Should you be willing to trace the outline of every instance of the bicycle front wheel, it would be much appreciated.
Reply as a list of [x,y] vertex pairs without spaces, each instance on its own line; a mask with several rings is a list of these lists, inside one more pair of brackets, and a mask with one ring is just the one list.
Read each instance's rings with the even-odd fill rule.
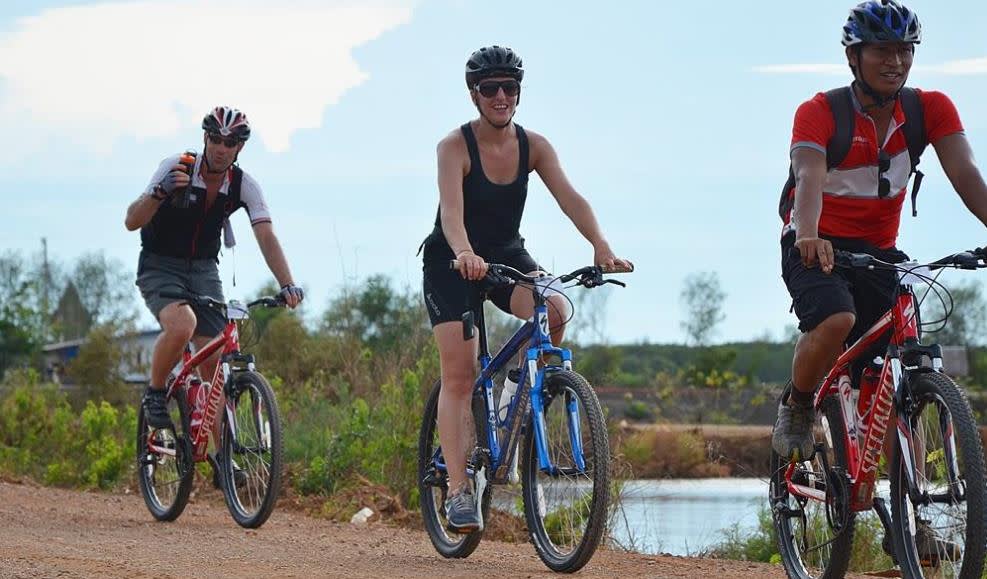
[[528,529],[538,555],[550,569],[560,572],[574,572],[582,568],[594,554],[605,530],[609,500],[610,464],[609,442],[603,413],[595,393],[583,377],[571,371],[548,371],[544,378],[542,409],[548,465],[547,469],[541,469],[539,451],[530,425],[524,443],[522,459],[522,493]]
[[813,432],[817,450],[809,460],[798,463],[792,475],[793,482],[825,494],[825,501],[808,498],[791,494],[786,483],[786,472],[789,466],[789,460],[772,451],[770,462],[771,475],[769,491],[769,501],[782,562],[789,577],[800,579],[832,579],[845,577],[850,562],[855,523],[855,513],[849,509],[849,485],[846,477],[847,453],[844,422],[838,399],[832,394],[826,398],[816,415]]
[[227,406],[232,409],[232,423],[224,412],[223,445],[219,459],[223,491],[229,511],[239,525],[246,528],[259,528],[268,518],[274,509],[280,488],[283,456],[281,420],[274,392],[265,378],[257,372],[248,371],[236,374],[233,378],[233,386],[227,394]]
[[[482,538],[482,531],[466,534],[453,533],[447,529],[445,502],[448,495],[448,476],[438,437],[437,419],[438,401],[441,385],[441,381],[436,381],[425,405],[419,439],[418,472],[420,503],[425,528],[434,547],[445,558],[466,558],[476,549]],[[491,494],[491,488],[488,484],[481,498],[481,512],[484,520],[488,519]],[[482,403],[482,398],[473,396],[474,417],[479,409],[475,406]]]
[[913,404],[908,420],[912,436],[912,451],[918,496],[910,498],[906,471],[900,448],[896,448],[891,471],[892,516],[898,543],[899,560],[904,577],[923,577],[980,579],[983,572],[987,531],[987,514],[985,510],[985,466],[981,438],[965,395],[951,379],[939,372],[910,373],[908,378]]
[[147,424],[143,408],[138,413],[136,454],[138,465],[138,486],[147,507],[157,521],[173,521],[182,513],[188,503],[194,476],[193,450],[189,439],[190,421],[184,390],[180,390],[177,396],[168,399],[167,405],[174,429],[153,429]]

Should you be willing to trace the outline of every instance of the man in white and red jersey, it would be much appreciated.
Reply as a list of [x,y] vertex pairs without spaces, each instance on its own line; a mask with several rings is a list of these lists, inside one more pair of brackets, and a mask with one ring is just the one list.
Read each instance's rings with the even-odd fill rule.
[[[192,339],[198,348],[223,331],[227,320],[213,309],[195,307],[180,299],[161,297],[161,291],[205,295],[220,301],[224,300],[217,264],[222,232],[229,216],[242,207],[247,211],[259,246],[272,273],[282,288],[280,295],[288,306],[294,308],[303,300],[303,292],[294,283],[287,261],[272,226],[270,214],[258,183],[235,163],[250,134],[250,125],[245,114],[235,108],[220,106],[209,112],[202,121],[204,148],[202,155],[174,155],[163,160],[145,190],[128,208],[125,223],[128,230],[141,229],[141,248],[136,282],[149,309],[159,322],[162,330],[153,350],[150,381],[142,402],[148,424],[155,429],[172,427],[167,407],[165,387],[168,374],[180,359],[185,345]],[[203,374],[212,376],[219,354],[203,363]],[[218,425],[213,433],[218,444]]]
[[908,259],[895,246],[903,203],[914,164],[906,138],[906,108],[902,104],[904,93],[917,95],[925,139],[933,145],[948,178],[970,211],[987,225],[987,187],[977,168],[956,109],[948,97],[940,92],[903,89],[913,61],[915,46],[921,39],[921,27],[914,12],[891,0],[870,0],[853,8],[843,30],[843,45],[854,79],[849,89],[853,129],[846,156],[832,167],[827,162],[834,149],[838,115],[823,92],[799,106],[795,117],[791,149],[792,173],[783,202],[782,273],[803,333],[796,344],[791,384],[782,400],[772,440],[774,450],[783,457],[807,459],[813,454],[811,398],[815,387],[847,342],[855,340],[891,307],[891,296],[898,281],[894,272],[834,269],[834,249],[868,253],[894,263]]

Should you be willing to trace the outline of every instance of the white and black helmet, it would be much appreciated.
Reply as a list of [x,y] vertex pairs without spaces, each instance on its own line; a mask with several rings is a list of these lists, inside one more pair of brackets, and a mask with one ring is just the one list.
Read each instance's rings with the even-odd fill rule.
[[250,125],[245,114],[235,108],[224,106],[217,106],[203,118],[202,127],[207,133],[216,134],[226,137],[231,136],[238,138],[242,141],[248,141],[251,131]]

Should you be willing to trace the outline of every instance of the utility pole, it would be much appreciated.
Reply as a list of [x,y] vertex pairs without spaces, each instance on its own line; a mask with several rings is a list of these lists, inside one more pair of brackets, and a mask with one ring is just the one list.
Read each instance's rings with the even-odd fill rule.
[[46,238],[42,236],[41,240],[43,249],[42,294],[42,318],[44,339],[47,340],[52,337],[49,334],[51,324],[51,310],[50,303],[51,279],[49,262],[48,257],[48,247]]

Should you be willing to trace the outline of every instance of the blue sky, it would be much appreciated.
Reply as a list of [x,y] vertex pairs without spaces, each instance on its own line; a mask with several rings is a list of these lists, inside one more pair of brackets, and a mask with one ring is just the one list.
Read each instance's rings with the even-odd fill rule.
[[[164,156],[201,144],[200,117],[214,104],[239,105],[252,119],[255,135],[241,155],[241,165],[261,183],[296,278],[309,291],[308,313],[319,313],[341,284],[381,272],[416,290],[420,285],[419,243],[431,228],[438,197],[435,181],[435,143],[475,114],[461,78],[465,59],[474,48],[493,43],[511,45],[523,56],[527,72],[516,121],[549,137],[575,187],[590,200],[614,249],[639,267],[607,302],[607,332],[612,342],[681,342],[679,290],[689,272],[716,271],[728,296],[717,340],[743,340],[768,333],[778,337],[793,319],[779,269],[777,198],[787,170],[791,123],[795,107],[815,93],[850,81],[838,35],[852,2],[744,2],[697,5],[678,2],[477,2],[447,0],[378,3],[177,1],[145,2],[17,2],[0,4],[0,193],[7,215],[0,248],[35,251],[47,236],[51,253],[67,261],[84,252],[102,250],[134,269],[140,237],[123,229],[124,212]],[[944,91],[956,102],[975,152],[987,160],[987,48],[981,28],[987,9],[981,2],[911,1],[925,28],[910,85]],[[923,159],[924,180],[917,219],[904,215],[899,246],[921,259],[987,243],[985,231],[956,198],[930,147]],[[592,252],[534,177],[522,229],[534,257],[558,273],[590,262]],[[233,217],[240,244],[220,265],[228,296],[247,297],[269,277],[243,214]],[[237,288],[230,285],[235,261]]]

